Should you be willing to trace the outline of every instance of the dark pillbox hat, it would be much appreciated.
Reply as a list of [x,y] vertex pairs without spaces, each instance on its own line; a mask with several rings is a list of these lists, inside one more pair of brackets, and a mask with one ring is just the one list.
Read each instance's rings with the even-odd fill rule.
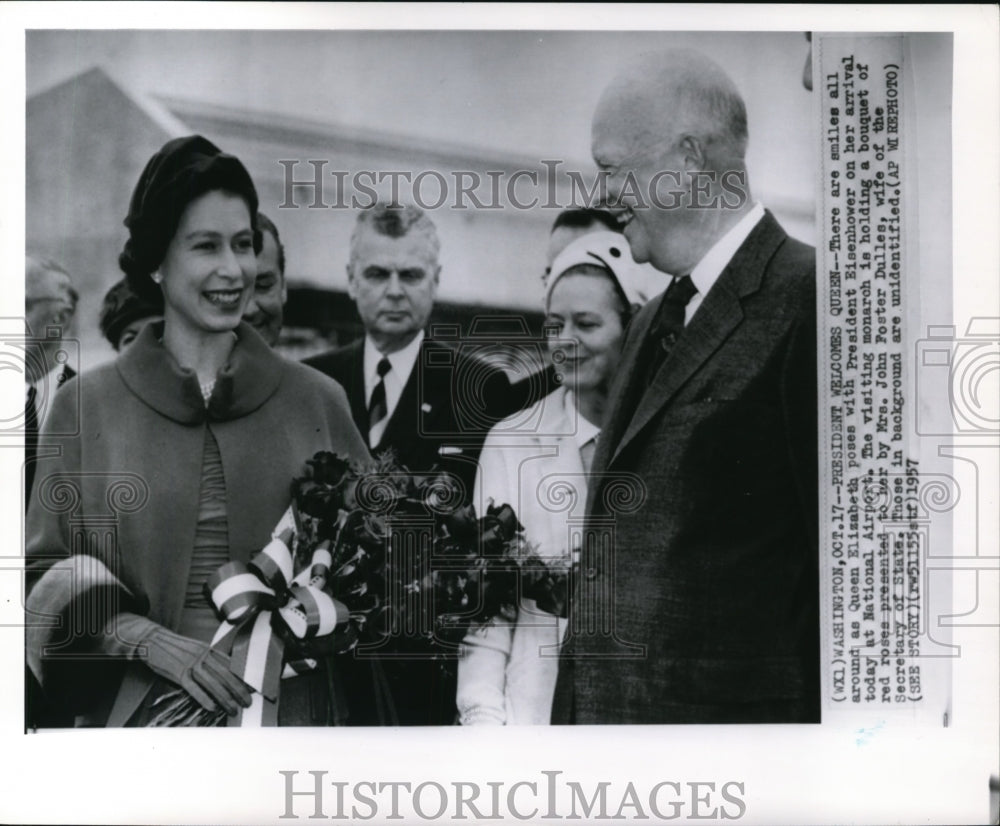
[[135,188],[124,224],[129,229],[129,238],[118,260],[128,279],[129,285],[138,295],[149,295],[151,289],[158,291],[148,277],[158,268],[175,233],[184,209],[194,200],[210,191],[223,190],[236,194],[246,201],[253,225],[255,250],[259,252],[260,240],[256,224],[258,197],[251,177],[239,159],[224,152],[200,134],[169,140],[148,162]]

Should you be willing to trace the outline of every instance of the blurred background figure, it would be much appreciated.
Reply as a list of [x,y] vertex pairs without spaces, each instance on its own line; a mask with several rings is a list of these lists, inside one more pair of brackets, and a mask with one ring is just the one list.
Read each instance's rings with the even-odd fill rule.
[[[67,380],[77,374],[71,365],[57,360],[63,337],[71,331],[78,300],[71,278],[62,266],[49,259],[30,254],[26,258],[25,283],[25,331],[29,341],[25,350],[25,418],[24,506],[27,511],[32,492],[37,460],[39,432],[51,405],[51,395]],[[44,696],[36,679],[26,667],[25,672],[25,723],[27,728],[49,727],[65,725],[70,719],[63,710]]]
[[34,478],[39,432],[47,416],[52,395],[58,387],[76,374],[73,366],[59,358],[63,337],[71,333],[78,300],[71,278],[65,269],[53,260],[29,254],[26,258],[25,287],[25,313],[26,335],[31,341],[26,349],[25,368],[25,474],[24,489],[25,509],[29,502]]
[[163,308],[162,301],[155,301],[150,297],[141,297],[135,294],[123,278],[114,284],[105,295],[99,319],[100,331],[115,350],[120,352],[132,343],[147,323],[163,319]]
[[[510,381],[505,371],[480,360],[457,344],[434,340],[425,334],[440,284],[440,242],[435,224],[425,211],[413,205],[380,204],[358,211],[347,264],[349,292],[366,331],[363,338],[304,362],[339,382],[346,390],[355,423],[375,454],[391,451],[399,463],[415,474],[440,469],[461,480],[464,501],[471,501],[480,449],[491,425],[514,413]],[[451,664],[420,659],[422,639],[405,637],[393,641],[411,661],[372,660],[372,681],[380,680],[382,670],[388,682],[391,707],[376,704],[366,712],[352,714],[352,724],[437,725],[454,723],[455,674]],[[348,706],[361,710],[375,696],[366,674],[360,674]]]
[[550,232],[547,253],[545,275],[549,275],[554,259],[573,241],[582,236],[593,232],[606,231],[621,233],[618,221],[610,211],[596,208],[572,208],[561,211],[555,219]]
[[261,336],[269,346],[274,347],[278,342],[282,328],[284,305],[287,299],[287,288],[285,278],[285,251],[277,228],[268,216],[259,211],[257,218],[263,244],[257,256],[257,274],[253,293],[244,318]]

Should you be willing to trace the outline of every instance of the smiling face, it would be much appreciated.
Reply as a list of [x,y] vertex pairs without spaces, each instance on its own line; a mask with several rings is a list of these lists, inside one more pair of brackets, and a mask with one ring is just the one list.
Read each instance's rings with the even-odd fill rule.
[[548,346],[558,371],[565,375],[566,386],[579,391],[606,389],[618,366],[623,334],[621,315],[623,307],[609,276],[602,274],[597,268],[586,266],[569,270],[556,281],[550,297],[545,325],[550,336]]
[[253,234],[249,209],[243,198],[224,191],[211,191],[191,202],[183,213],[159,270],[165,305],[164,319],[168,327],[201,335],[232,330],[237,326],[250,299],[257,268],[253,244]]
[[287,296],[284,275],[281,270],[278,246],[273,234],[265,230],[262,234],[262,248],[257,257],[257,272],[252,295],[245,314],[245,320],[252,325],[266,342],[272,347],[276,344],[280,335],[283,321],[283,306]]
[[690,222],[690,210],[686,209],[684,196],[689,178],[688,161],[682,149],[666,136],[659,136],[652,132],[645,113],[635,100],[603,99],[595,114],[592,133],[592,153],[598,168],[607,175],[609,207],[619,220],[636,262],[649,263],[666,273],[685,272],[690,264],[685,235]]
[[[592,151],[595,162],[605,174],[610,208],[616,213],[637,262],[649,262],[659,270],[675,275],[688,275],[705,254],[751,206],[745,163],[747,136],[746,109],[737,87],[721,67],[696,51],[680,49],[643,54],[607,86],[598,103],[592,124]],[[738,190],[723,193],[725,180],[738,184]]]
[[383,353],[395,352],[405,346],[426,326],[432,310],[439,280],[440,268],[428,237],[417,230],[401,237],[390,237],[365,228],[357,237],[352,260],[348,267],[348,290],[357,307],[366,331]]

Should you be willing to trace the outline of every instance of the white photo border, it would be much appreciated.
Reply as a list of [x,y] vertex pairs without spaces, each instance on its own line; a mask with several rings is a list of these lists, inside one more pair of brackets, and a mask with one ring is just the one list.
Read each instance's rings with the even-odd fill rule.
[[[743,783],[741,823],[986,822],[989,774],[998,774],[997,626],[955,631],[964,653],[953,665],[954,725],[947,728],[886,727],[871,739],[859,739],[855,730],[828,726],[703,726],[474,730],[465,729],[401,730],[374,729],[235,731],[92,731],[22,733],[21,670],[23,643],[20,629],[0,626],[5,701],[0,708],[1,822],[205,823],[282,823],[286,805],[284,771],[297,771],[303,784],[311,771],[325,771],[324,782],[407,781],[411,784],[502,781],[544,784],[549,770],[593,790],[602,780],[612,783],[615,810],[627,783],[644,790],[666,780],[684,785],[690,814],[690,782]],[[24,315],[20,269],[24,248],[24,149],[25,30],[35,28],[379,28],[482,29],[523,28],[718,30],[950,31],[954,33],[953,173],[953,322],[958,329],[998,304],[997,227],[1000,221],[997,11],[995,7],[680,6],[676,7],[453,5],[298,4],[14,3],[0,4],[0,43],[5,81],[0,92],[6,127],[0,140],[0,251],[8,272],[0,318],[16,319]],[[21,548],[20,453],[0,449],[1,513],[7,548]],[[998,510],[996,467],[984,464],[980,474],[992,512],[981,514],[980,535],[997,547],[996,526],[988,521]],[[19,611],[19,576],[4,562],[0,589],[6,617]],[[997,576],[979,593],[997,617]],[[21,399],[18,381],[3,385],[3,398]],[[298,819],[309,819],[310,805],[295,801]],[[328,786],[327,820],[334,811],[333,786]],[[955,525],[955,547],[968,527]],[[569,814],[568,799],[560,799],[559,814]],[[544,807],[532,820],[546,823]],[[525,791],[524,810],[533,808]]]

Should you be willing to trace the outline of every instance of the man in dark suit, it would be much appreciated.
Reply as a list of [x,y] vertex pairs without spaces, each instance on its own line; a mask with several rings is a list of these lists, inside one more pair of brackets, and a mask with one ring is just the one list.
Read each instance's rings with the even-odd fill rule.
[[[30,254],[26,258],[25,289],[25,314],[26,334],[30,337],[25,352],[25,436],[24,501],[26,510],[31,497],[38,453],[39,435],[51,403],[52,393],[77,374],[64,358],[63,337],[70,332],[76,309],[78,297],[69,274],[56,261]],[[72,717],[51,703],[43,694],[35,676],[25,667],[25,728],[72,726]]]
[[[635,257],[675,276],[662,298],[648,303],[632,321],[595,458],[587,512],[587,533],[556,692],[553,723],[819,722],[815,259],[813,249],[788,237],[771,214],[751,198],[743,159],[747,138],[745,107],[735,86],[718,66],[695,52],[648,54],[612,82],[599,101],[593,124],[593,152]],[[622,484],[633,488],[633,502],[621,499]]]
[[348,291],[357,308],[366,332],[363,339],[308,359],[304,362],[338,381],[347,393],[355,422],[375,453],[391,449],[400,463],[413,472],[426,472],[436,467],[455,475],[466,488],[466,501],[471,501],[477,458],[487,431],[495,423],[519,409],[510,402],[510,380],[502,370],[484,363],[454,343],[431,340],[425,334],[440,281],[439,244],[436,228],[428,215],[416,206],[378,205],[360,212],[352,238],[348,267]]
[[[515,398],[507,375],[454,344],[431,340],[425,334],[440,280],[439,243],[436,228],[428,215],[415,206],[377,205],[360,213],[351,239],[347,286],[365,328],[364,339],[305,361],[340,383],[347,393],[354,420],[375,454],[392,449],[399,463],[417,474],[436,468],[454,475],[465,488],[464,501],[471,502],[478,457],[486,434],[493,425],[532,400]],[[395,715],[368,702],[375,691],[364,679],[347,689],[353,693],[348,702],[353,724],[399,723],[403,725],[436,725],[454,722],[454,669],[442,669],[438,663],[387,659],[374,668],[387,677]],[[418,643],[413,651],[404,639],[392,654],[420,654]]]
[[24,497],[26,510],[31,495],[35,470],[39,434],[51,402],[52,394],[76,373],[64,356],[63,337],[69,334],[75,315],[78,297],[70,276],[61,265],[50,259],[33,255],[26,255],[25,312],[26,333],[30,337],[25,359],[25,438],[26,444]]

